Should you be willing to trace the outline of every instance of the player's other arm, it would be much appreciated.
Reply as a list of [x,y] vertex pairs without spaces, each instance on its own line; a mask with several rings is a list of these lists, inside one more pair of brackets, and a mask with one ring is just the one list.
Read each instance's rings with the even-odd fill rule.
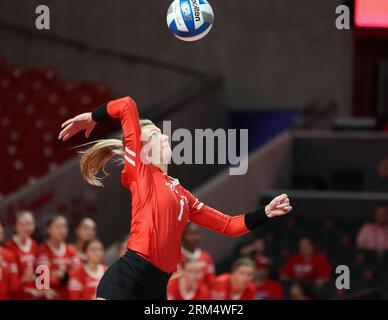
[[232,216],[222,213],[217,210],[207,206],[200,202],[189,193],[189,198],[190,212],[189,221],[213,231],[229,236],[235,237],[240,236],[254,230],[270,220],[272,217],[279,216],[286,214],[292,210],[287,194],[283,194],[276,197],[268,204],[265,207],[257,209],[253,211]]

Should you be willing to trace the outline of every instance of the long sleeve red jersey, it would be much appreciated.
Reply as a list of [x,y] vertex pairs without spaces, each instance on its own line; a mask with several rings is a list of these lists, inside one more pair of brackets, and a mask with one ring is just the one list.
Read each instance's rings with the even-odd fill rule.
[[169,273],[176,271],[181,255],[181,241],[184,230],[188,221],[217,232],[230,236],[239,236],[249,231],[244,222],[244,215],[230,216],[222,213],[205,205],[179,184],[178,180],[170,177],[160,169],[150,164],[143,163],[141,153],[143,144],[136,103],[129,96],[117,100],[111,101],[107,104],[107,111],[110,117],[120,119],[124,137],[125,149],[125,163],[122,173],[122,184],[132,192],[132,215],[130,235],[128,243],[128,248],[138,253],[160,269]]

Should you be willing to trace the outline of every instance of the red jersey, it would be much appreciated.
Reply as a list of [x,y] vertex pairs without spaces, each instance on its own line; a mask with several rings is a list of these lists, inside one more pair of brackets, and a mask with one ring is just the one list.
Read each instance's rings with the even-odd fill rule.
[[177,266],[181,258],[181,239],[188,221],[229,236],[238,236],[249,232],[244,222],[244,215],[232,216],[223,214],[218,211],[206,206],[180,185],[178,180],[170,177],[160,169],[143,161],[142,149],[141,132],[136,104],[131,98],[126,97],[112,101],[107,104],[107,111],[110,117],[120,119],[123,132],[125,148],[125,162],[121,178],[122,184],[132,192],[132,214],[130,234],[128,244],[128,248],[138,253],[164,272],[171,273],[177,270]]
[[[215,278],[215,268],[214,263],[212,258],[208,252],[202,249],[198,248],[196,248],[194,252],[190,252],[183,247],[181,248],[182,256],[181,262],[185,259],[189,258],[203,262],[204,268],[204,283],[209,287],[214,280]],[[178,265],[178,269],[182,268],[180,267],[182,266]]]
[[30,299],[33,297],[24,291],[24,289],[29,288],[35,288],[35,273],[37,253],[38,248],[36,243],[33,239],[28,239],[25,244],[21,243],[15,235],[6,242],[5,247],[12,251],[16,258],[16,261],[18,266],[20,282],[20,291],[17,296],[17,298],[22,299]]
[[80,261],[76,255],[75,249],[70,245],[65,243],[62,243],[59,249],[53,247],[47,242],[45,242],[39,246],[38,250],[38,254],[37,265],[47,265],[50,269],[50,289],[57,291],[58,295],[57,299],[67,299],[68,295],[67,284],[62,282],[54,273],[57,271],[64,271],[70,274],[72,270],[76,269],[80,265]]
[[260,284],[256,284],[256,291],[254,299],[257,300],[270,300],[283,299],[284,295],[284,292],[282,287],[281,284],[275,281],[271,280],[266,280],[266,281]]
[[225,273],[215,278],[210,290],[210,296],[212,300],[253,300],[255,293],[256,288],[253,282],[249,283],[247,287],[243,292],[237,293],[232,293],[231,278],[231,273]]
[[196,287],[189,291],[186,290],[184,282],[184,278],[181,276],[170,280],[167,287],[167,294],[168,300],[209,300],[210,296],[209,297],[209,292],[207,286],[203,282],[199,282]]
[[331,275],[331,267],[324,253],[315,253],[312,259],[306,259],[300,254],[296,254],[292,256],[280,270],[281,275],[296,279],[307,280],[316,280],[321,278],[325,279],[329,279]]
[[20,288],[19,285],[19,277],[18,268],[15,256],[11,251],[5,248],[0,247],[0,300],[5,300],[12,299],[18,292]]
[[107,268],[106,266],[101,264],[97,266],[97,271],[91,271],[87,264],[84,264],[71,274],[68,287],[69,293],[69,299],[74,300],[92,300],[96,299],[96,293],[98,285]]

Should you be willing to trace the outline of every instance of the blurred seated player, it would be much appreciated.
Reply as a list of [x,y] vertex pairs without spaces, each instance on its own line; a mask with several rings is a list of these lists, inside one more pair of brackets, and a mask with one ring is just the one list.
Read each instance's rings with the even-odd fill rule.
[[359,249],[370,250],[376,251],[379,255],[381,255],[388,250],[388,209],[386,205],[380,204],[382,205],[377,206],[375,213],[375,223],[368,223],[364,224],[358,234],[357,239],[357,246]]
[[219,276],[215,278],[211,287],[210,292],[210,296],[212,300],[253,300],[256,290],[255,285],[253,281],[254,277],[255,266],[253,261],[247,258],[242,258],[236,261],[235,261],[232,267],[231,273],[226,273]]
[[307,285],[300,282],[294,282],[290,288],[289,299],[292,300],[312,300],[313,298],[311,293],[309,292],[308,287]]
[[15,298],[25,300],[42,298],[44,294],[40,290],[36,289],[35,280],[35,274],[37,254],[38,247],[35,241],[32,237],[35,231],[35,220],[33,214],[29,211],[21,211],[15,215],[15,234],[6,242],[5,247],[12,251],[15,255],[18,266],[20,283],[20,290]]
[[[202,238],[201,232],[198,226],[190,222],[187,226],[183,235],[182,242],[181,253],[182,251],[182,259],[189,259],[198,260],[203,262],[204,275],[203,280],[206,285],[210,286],[215,277],[215,270],[214,263],[212,258],[208,252],[198,247],[199,244]],[[178,269],[182,266],[178,266]]]
[[258,238],[240,248],[239,253],[240,257],[245,257],[249,258],[254,259],[258,257],[264,256],[264,253],[266,249],[266,245],[264,239],[260,238]]
[[96,237],[97,230],[95,221],[93,219],[89,218],[85,218],[81,219],[78,225],[75,230],[76,240],[76,241],[73,245],[77,253],[78,258],[83,262],[87,261],[86,260],[86,257],[84,253],[85,252],[84,248],[86,243]]
[[209,300],[209,293],[207,285],[203,282],[204,274],[204,261],[198,260],[188,258],[184,260],[181,264],[181,272],[177,273],[176,277],[170,279],[167,288],[167,296],[169,300]]
[[62,300],[68,299],[68,294],[67,285],[69,273],[76,269],[80,265],[80,261],[77,256],[74,248],[65,241],[68,235],[68,224],[66,218],[59,215],[60,216],[55,216],[48,220],[46,227],[46,231],[48,236],[47,240],[38,247],[38,265],[46,265],[50,270],[50,290],[42,290],[45,294],[46,299],[51,300],[55,299]]
[[130,234],[125,234],[125,236],[121,238],[122,239],[116,241],[108,247],[105,251],[104,261],[106,265],[110,266],[112,264],[119,258],[123,256],[127,250],[127,246],[129,235]]
[[[19,279],[18,268],[15,255],[8,249],[3,247],[0,244],[0,300],[7,300],[14,299],[19,291],[20,287]],[[4,231],[1,221],[0,223],[0,243],[2,243],[4,239]]]
[[96,295],[97,287],[103,275],[107,268],[103,263],[104,251],[104,247],[101,241],[97,239],[93,239],[85,243],[84,247],[85,249],[84,254],[87,261],[70,275],[69,284],[69,299],[74,300],[92,300],[96,299]]
[[331,266],[324,253],[316,249],[312,238],[306,236],[299,239],[299,252],[290,257],[285,264],[280,270],[280,275],[283,280],[300,280],[312,282],[318,287],[330,279],[332,270]]
[[270,277],[272,262],[269,258],[262,256],[256,258],[255,261],[256,266],[255,279],[256,289],[255,300],[268,300],[283,299],[284,295],[282,285],[278,282],[270,279]]

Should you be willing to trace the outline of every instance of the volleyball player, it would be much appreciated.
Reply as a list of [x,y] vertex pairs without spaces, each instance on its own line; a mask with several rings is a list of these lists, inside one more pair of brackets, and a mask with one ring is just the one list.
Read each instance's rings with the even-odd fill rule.
[[166,135],[162,134],[160,129],[149,120],[139,120],[136,103],[128,96],[104,104],[92,112],[83,113],[64,122],[58,138],[66,141],[79,132],[84,131],[88,139],[96,124],[111,118],[116,118],[120,120],[123,132],[123,140],[111,139],[96,141],[81,157],[81,171],[86,181],[94,186],[102,186],[101,178],[96,177],[101,168],[117,154],[125,159],[120,182],[132,192],[132,215],[130,233],[126,254],[109,268],[100,282],[96,295],[102,299],[166,299],[166,287],[171,275],[176,269],[181,257],[181,239],[188,221],[228,236],[239,236],[255,229],[273,217],[286,214],[292,210],[287,194],[283,194],[275,198],[264,208],[234,216],[229,216],[207,206],[198,200],[175,179],[167,175],[167,166],[171,158],[172,152]]
[[74,300],[92,300],[96,298],[96,293],[97,287],[103,275],[106,270],[106,266],[102,263],[104,254],[104,247],[101,241],[97,239],[93,239],[84,243],[84,248],[85,262],[70,275],[69,283],[68,287],[69,291],[69,299]]
[[50,290],[43,290],[46,299],[51,300],[64,300],[68,299],[68,286],[67,284],[70,273],[80,266],[80,261],[77,256],[74,248],[69,244],[65,242],[68,234],[68,224],[65,217],[58,215],[49,219],[46,225],[46,230],[48,237],[46,241],[39,246],[37,262],[38,265],[46,265],[50,271]]
[[189,258],[182,261],[181,266],[181,271],[179,275],[173,279],[170,279],[167,288],[167,294],[168,300],[208,300],[210,299],[208,287],[203,280],[205,274],[204,269],[204,261]]
[[210,289],[210,296],[212,300],[253,300],[256,290],[255,285],[253,281],[254,277],[255,266],[253,261],[247,258],[241,258],[234,262],[232,266],[231,273],[225,273],[218,276],[213,282]]
[[[15,255],[9,249],[5,248],[0,245],[0,300],[5,300],[14,299],[17,295],[20,289],[20,283],[19,278],[18,267]],[[0,243],[2,243],[4,239],[4,229],[0,220]]]
[[38,246],[34,239],[32,239],[35,229],[35,220],[33,214],[29,211],[21,211],[16,214],[15,229],[15,234],[6,242],[5,247],[12,251],[15,255],[18,266],[20,281],[20,289],[15,298],[23,300],[38,299],[43,297],[43,292],[36,289],[35,280],[35,273],[37,254]]

